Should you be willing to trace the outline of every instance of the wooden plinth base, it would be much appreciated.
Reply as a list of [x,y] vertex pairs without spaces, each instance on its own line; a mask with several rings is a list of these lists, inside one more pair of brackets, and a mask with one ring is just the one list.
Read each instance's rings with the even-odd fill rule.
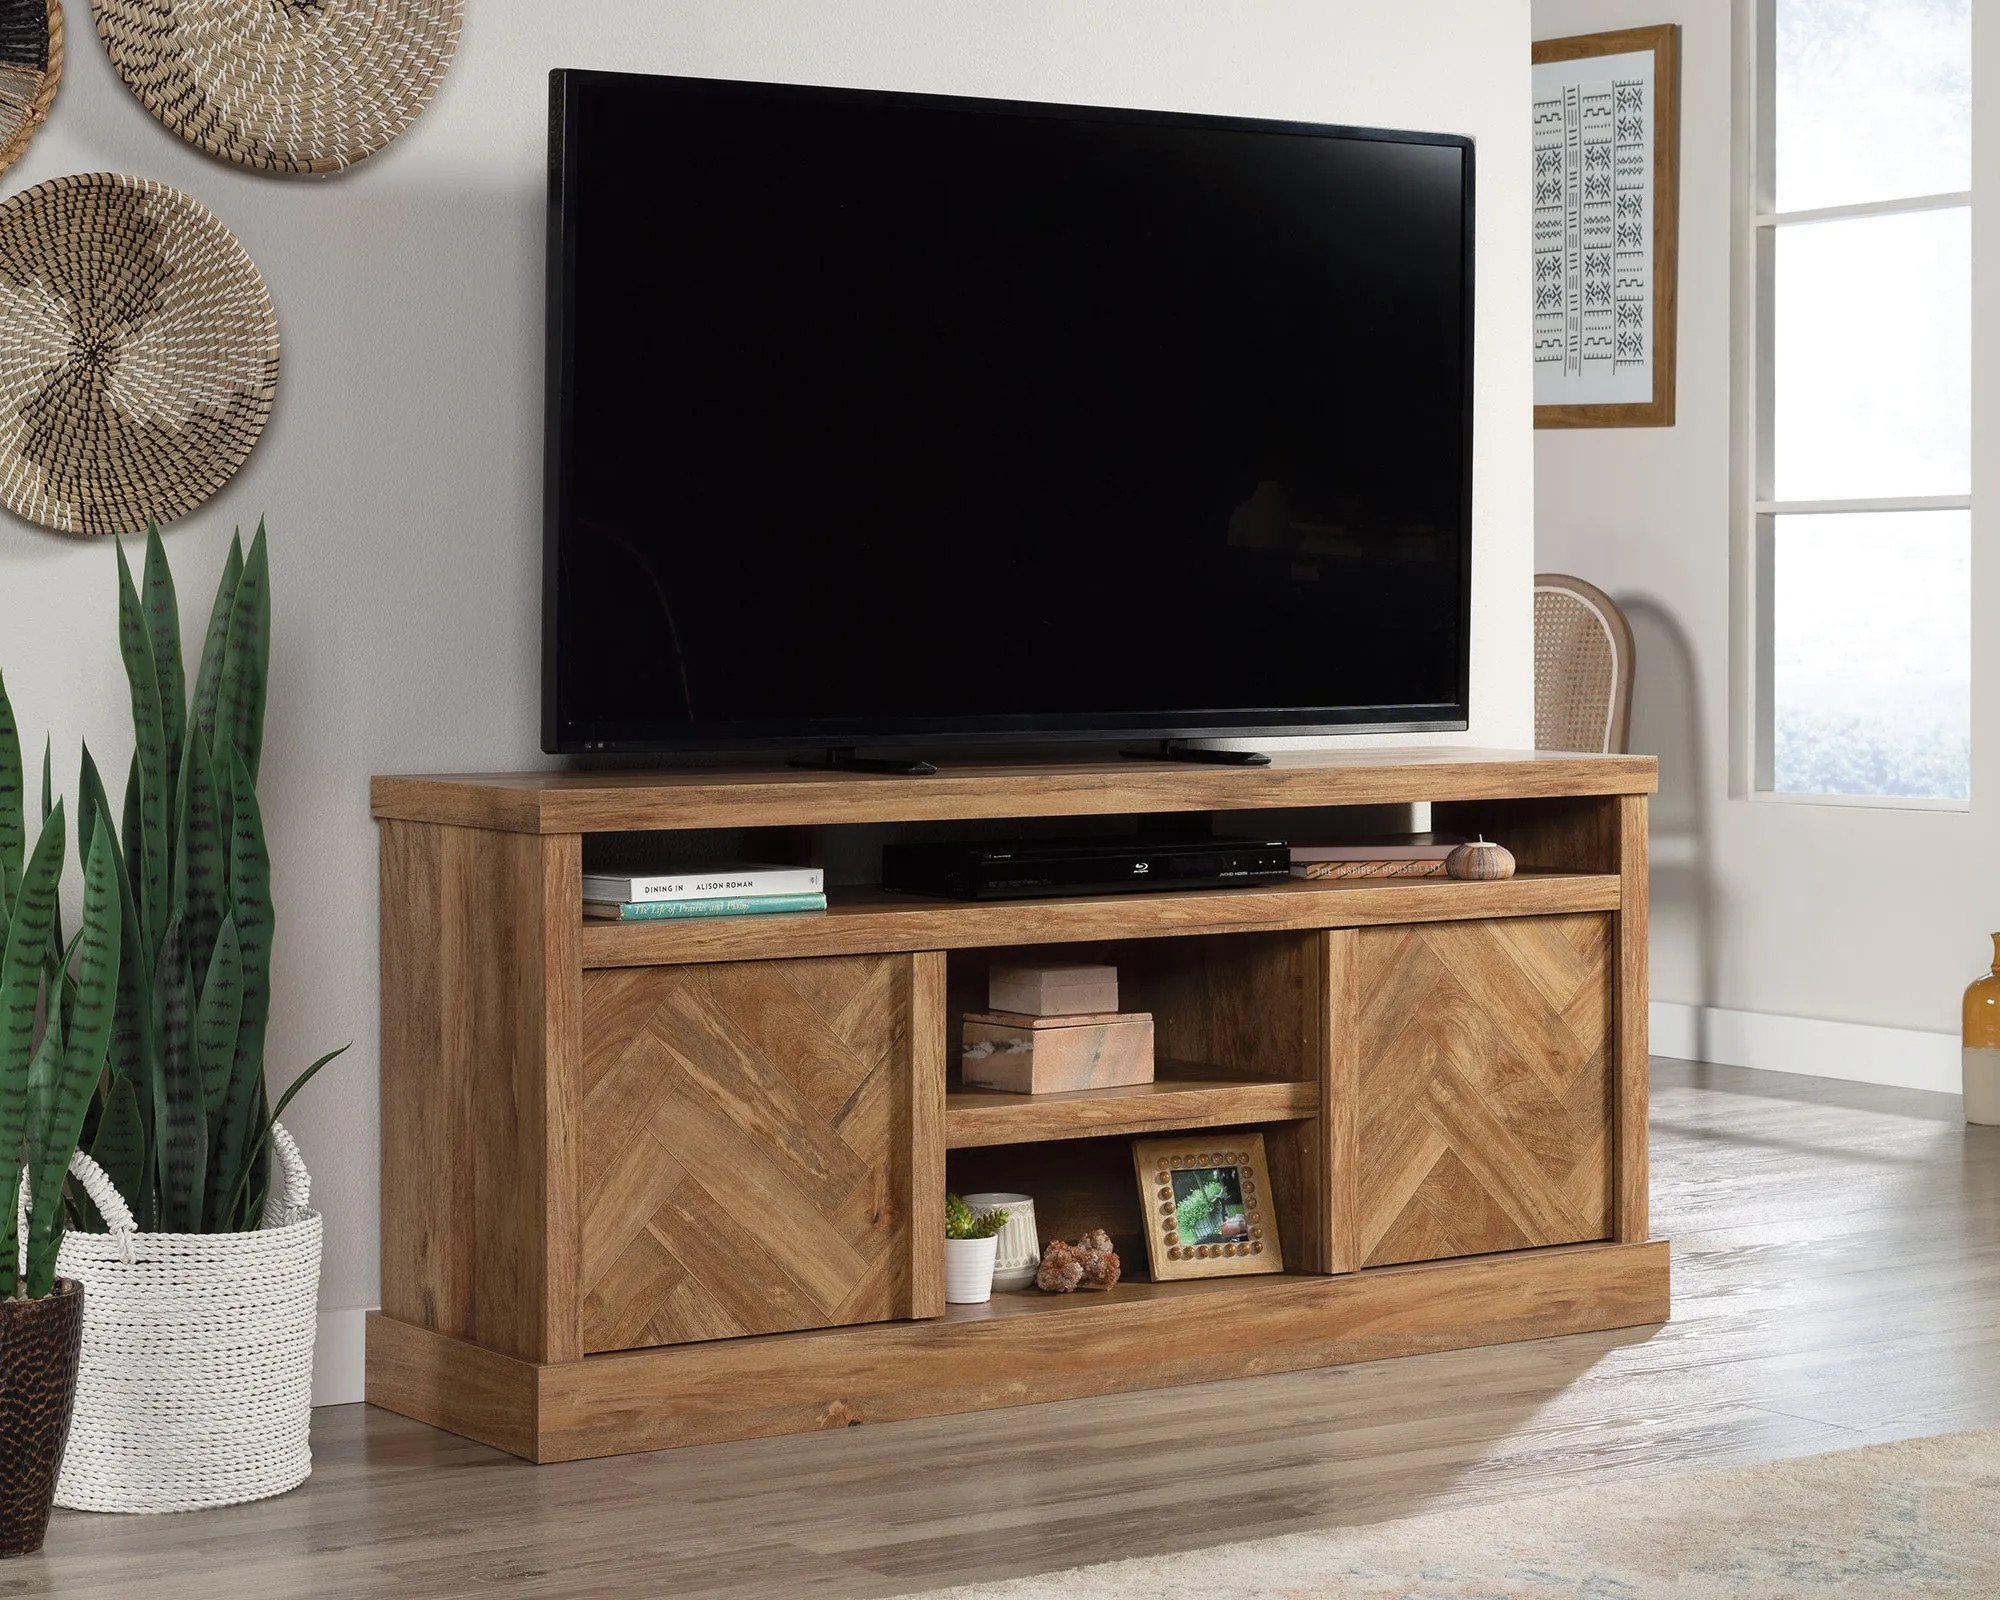
[[[367,1319],[367,1395],[369,1402],[536,1461],[553,1462],[1152,1388],[1661,1322],[1668,1317],[1670,1268],[1666,1240],[1579,1245],[1323,1276],[1123,1284],[1107,1295],[1044,1296],[1032,1290],[997,1296],[988,1306],[952,1308],[943,1318],[664,1347],[545,1365],[521,1361],[377,1313]],[[1187,1336],[1196,1315],[1207,1334]]]

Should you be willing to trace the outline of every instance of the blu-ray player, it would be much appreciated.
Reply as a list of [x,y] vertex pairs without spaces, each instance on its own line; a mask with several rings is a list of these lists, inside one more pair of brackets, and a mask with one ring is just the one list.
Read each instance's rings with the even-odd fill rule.
[[1177,842],[1110,838],[884,845],[883,881],[886,888],[903,892],[964,900],[993,900],[1180,889],[1234,887],[1289,880],[1289,846],[1283,841],[1204,839]]

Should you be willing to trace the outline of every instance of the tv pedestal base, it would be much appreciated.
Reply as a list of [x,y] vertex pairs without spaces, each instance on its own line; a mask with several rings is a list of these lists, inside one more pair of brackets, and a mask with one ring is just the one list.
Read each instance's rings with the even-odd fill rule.
[[927,761],[860,756],[853,747],[828,747],[818,756],[802,754],[791,757],[788,766],[807,770],[849,772],[902,776],[935,776],[939,768]]
[[[743,770],[375,779],[382,885],[382,1308],[367,1324],[368,1399],[536,1461],[551,1461],[980,1409],[1658,1322],[1669,1313],[1669,1248],[1647,1231],[1646,797],[1656,785],[1652,759],[1425,750],[1282,753],[1267,768],[1145,767],[1118,762],[948,768],[922,785],[881,785],[841,771]],[[1223,812],[1238,827],[1261,810],[1357,807],[1428,800],[1437,826],[1502,840],[1521,864],[1507,881],[1351,880],[1029,902],[942,902],[836,889],[825,913],[586,925],[579,913],[585,836],[675,830],[821,830],[917,823]],[[1030,1192],[1044,1237],[1139,1230],[1131,1139],[1209,1127],[1262,1132],[1286,1274],[1151,1283],[1137,1247],[1110,1293],[999,1292],[985,1306],[944,1305],[941,1212],[946,1189]],[[1026,960],[1108,961],[1120,967],[1122,1004],[1154,1013],[1161,1069],[1153,1084],[1054,1096],[987,1095],[956,1080],[957,1017],[983,999],[989,966]]]
[[860,756],[851,744],[833,744],[815,756],[792,756],[785,766],[801,766],[810,772],[879,772],[890,778],[936,778],[939,769],[930,762],[913,762],[897,756]]
[[1252,767],[1269,766],[1271,759],[1268,754],[1254,751],[1224,750],[1193,747],[1180,740],[1163,739],[1153,748],[1129,748],[1119,752],[1124,759],[1143,761],[1161,761],[1223,766]]

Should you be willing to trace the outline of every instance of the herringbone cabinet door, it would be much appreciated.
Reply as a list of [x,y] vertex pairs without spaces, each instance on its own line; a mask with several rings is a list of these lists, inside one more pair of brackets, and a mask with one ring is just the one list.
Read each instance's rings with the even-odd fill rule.
[[1356,968],[1360,1039],[1359,1238],[1363,1265],[1372,1266],[1608,1238],[1613,1230],[1612,944],[1609,916],[1595,914],[1444,923],[1360,930]]
[[869,956],[587,972],[584,985],[583,1310],[585,1350],[603,1351],[881,1320],[909,1315],[909,1213],[911,957]]

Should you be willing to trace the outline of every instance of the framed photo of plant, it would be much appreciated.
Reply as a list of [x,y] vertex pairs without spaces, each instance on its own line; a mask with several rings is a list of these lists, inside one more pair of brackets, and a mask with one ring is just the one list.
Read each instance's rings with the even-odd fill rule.
[[1155,1282],[1198,1277],[1282,1272],[1283,1260],[1262,1133],[1252,1131],[1204,1130],[1171,1137],[1134,1141],[1133,1152],[1151,1273]]

